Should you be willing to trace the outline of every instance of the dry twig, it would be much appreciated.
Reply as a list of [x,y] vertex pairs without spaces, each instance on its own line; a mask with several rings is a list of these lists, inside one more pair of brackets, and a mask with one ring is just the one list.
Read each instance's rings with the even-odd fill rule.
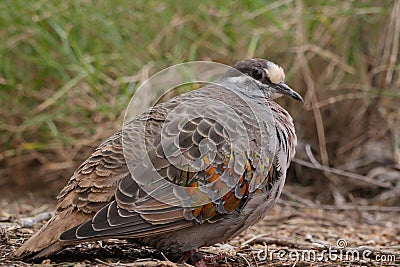
[[378,181],[377,181],[366,176],[333,168],[326,166],[324,166],[318,163],[312,153],[309,145],[307,143],[306,148],[306,150],[307,154],[310,159],[311,163],[298,158],[294,158],[292,161],[304,166],[311,168],[320,170],[322,171],[331,173],[355,179],[363,182],[372,184],[381,187],[386,188],[390,188],[393,186],[390,184],[385,183]]

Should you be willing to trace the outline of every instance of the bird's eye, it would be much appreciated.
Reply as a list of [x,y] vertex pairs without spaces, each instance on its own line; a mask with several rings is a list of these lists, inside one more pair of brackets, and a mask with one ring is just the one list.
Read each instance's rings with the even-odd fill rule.
[[254,69],[251,71],[251,75],[254,79],[258,80],[261,80],[263,77],[263,71],[259,69]]

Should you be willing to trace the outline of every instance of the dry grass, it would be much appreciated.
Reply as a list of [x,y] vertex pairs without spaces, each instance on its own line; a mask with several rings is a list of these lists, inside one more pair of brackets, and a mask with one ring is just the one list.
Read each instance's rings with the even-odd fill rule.
[[[336,208],[299,206],[287,200],[282,200],[272,211],[269,216],[227,244],[201,248],[205,255],[223,255],[219,266],[231,266],[235,267],[246,266],[340,266],[393,266],[400,263],[398,224],[400,208],[391,212],[359,210],[350,210],[344,211]],[[68,248],[59,253],[41,261],[41,266],[167,266],[190,266],[179,263],[180,255],[171,254],[166,251],[158,251],[151,248],[133,244],[120,240],[113,239],[100,242],[91,242]],[[14,207],[19,213],[7,214],[0,212],[0,256],[0,265],[31,266],[33,263],[25,263],[12,260],[10,256],[20,245],[27,238],[43,224],[45,220],[31,224],[27,224],[26,216],[31,219],[42,217],[51,209],[48,205],[42,205],[47,199],[37,199],[36,204],[21,201],[14,203],[1,202],[0,207]],[[337,245],[344,241],[343,245]]]
[[[31,192],[54,196],[64,184],[73,171],[95,146],[121,126],[125,107],[138,86],[151,75],[169,65],[194,60],[209,60],[230,64],[241,59],[253,57],[269,58],[286,68],[287,82],[305,97],[304,107],[287,99],[278,100],[294,117],[299,140],[297,157],[289,172],[285,196],[290,203],[309,208],[322,207],[341,208],[358,207],[357,215],[365,208],[387,206],[386,210],[397,210],[400,197],[400,61],[399,53],[400,27],[400,1],[346,1],[277,0],[266,3],[259,1],[239,1],[228,3],[221,1],[194,3],[190,1],[172,2],[130,1],[9,1],[0,2],[0,34],[4,40],[0,44],[0,193],[7,197],[31,196]],[[379,225],[379,219],[368,225]]]

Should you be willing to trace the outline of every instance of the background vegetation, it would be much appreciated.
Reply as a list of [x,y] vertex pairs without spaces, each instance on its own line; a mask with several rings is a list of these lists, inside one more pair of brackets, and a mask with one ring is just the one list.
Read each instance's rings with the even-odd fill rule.
[[209,60],[230,64],[245,58],[260,57],[275,61],[286,69],[288,83],[305,97],[304,105],[285,99],[279,101],[294,117],[300,143],[296,160],[292,167],[286,192],[287,199],[305,203],[304,195],[322,203],[394,204],[399,198],[400,179],[399,170],[400,158],[400,68],[399,51],[400,29],[400,1],[331,1],[327,0],[227,1],[89,1],[3,0],[0,4],[0,162],[0,189],[2,194],[15,197],[32,191],[55,195],[80,163],[100,141],[121,127],[124,109],[138,85],[152,74],[172,64],[195,60]]

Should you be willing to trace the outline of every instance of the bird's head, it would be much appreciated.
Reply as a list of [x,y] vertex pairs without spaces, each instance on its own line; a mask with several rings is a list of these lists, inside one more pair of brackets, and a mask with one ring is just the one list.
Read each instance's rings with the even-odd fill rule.
[[230,75],[234,76],[237,82],[243,82],[248,83],[250,79],[250,81],[257,85],[257,87],[262,91],[263,95],[269,98],[274,99],[284,95],[290,96],[294,99],[299,101],[303,101],[301,95],[292,89],[284,82],[285,76],[284,70],[276,64],[270,61],[262,59],[250,59],[242,61],[235,64],[233,68],[239,71],[247,76],[240,75],[238,78],[237,71],[231,71]]

